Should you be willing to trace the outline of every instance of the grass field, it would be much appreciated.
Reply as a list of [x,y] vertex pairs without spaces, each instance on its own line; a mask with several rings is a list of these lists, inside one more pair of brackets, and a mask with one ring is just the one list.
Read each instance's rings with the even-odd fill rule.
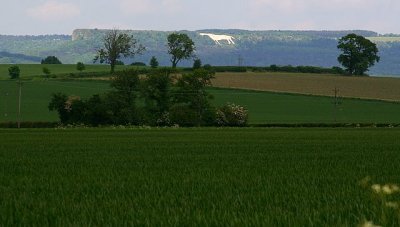
[[306,94],[310,94],[328,96],[333,96],[335,87],[339,90],[339,95],[345,97],[352,97],[370,99],[376,99],[396,101],[400,101],[400,94],[399,90],[400,86],[400,78],[359,77],[353,77],[326,75],[297,74],[289,73],[219,73],[213,81],[213,86],[223,87],[240,88],[271,91]]
[[[359,185],[360,180],[369,175],[375,183],[400,183],[399,129],[208,129],[94,129],[0,130],[0,225],[7,226],[32,225],[36,226],[61,225],[87,226],[92,225],[141,225],[160,226],[164,225],[185,226],[355,226],[367,219],[384,226],[399,226],[400,214],[380,205],[370,188],[364,188]],[[392,199],[399,202],[400,197],[396,195]]]
[[[259,123],[332,123],[336,121],[340,123],[400,123],[400,104],[386,102],[349,99],[341,99],[341,104],[335,109],[333,104],[334,100],[328,97],[321,97],[285,94],[232,89],[224,89],[210,88],[210,91],[215,97],[213,101],[216,105],[221,105],[227,102],[232,102],[243,105],[249,109],[250,117],[250,123],[254,124]],[[109,88],[108,81],[69,81],[47,80],[25,81],[22,87],[22,121],[57,121],[58,119],[56,112],[49,112],[47,108],[52,93],[57,92],[63,92],[69,95],[78,95],[82,97],[88,97],[93,94],[106,92]],[[16,121],[17,117],[18,87],[16,81],[0,81],[0,121]]]

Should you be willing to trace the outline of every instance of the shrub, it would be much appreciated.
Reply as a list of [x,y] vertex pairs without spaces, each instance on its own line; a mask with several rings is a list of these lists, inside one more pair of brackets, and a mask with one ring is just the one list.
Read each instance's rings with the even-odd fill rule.
[[12,66],[8,68],[9,76],[12,78],[10,79],[15,79],[19,78],[20,74],[20,68],[17,66]]
[[150,63],[151,68],[157,68],[159,65],[159,63],[156,57],[154,55],[151,59],[149,65]]
[[202,67],[206,70],[211,71],[212,70],[212,66],[210,64],[206,64]]
[[43,67],[42,72],[43,70],[43,73],[47,76],[51,74],[51,72],[47,67]]
[[81,72],[81,71],[85,70],[85,66],[84,63],[80,62],[78,62],[76,66],[76,69]]
[[169,115],[170,124],[172,124],[182,126],[190,127],[198,125],[198,117],[196,111],[191,108],[187,105],[182,104],[178,104],[171,107]]
[[197,69],[201,68],[202,64],[201,60],[199,59],[195,59],[193,63],[193,67],[191,68],[196,69]]
[[135,66],[146,66],[146,64],[142,62],[134,62],[130,65]]
[[244,107],[232,103],[228,103],[218,109],[216,113],[216,121],[217,125],[222,126],[235,126],[242,127],[247,125],[248,121],[248,112]]
[[62,64],[60,60],[57,57],[53,56],[49,56],[44,59],[42,59],[41,64]]

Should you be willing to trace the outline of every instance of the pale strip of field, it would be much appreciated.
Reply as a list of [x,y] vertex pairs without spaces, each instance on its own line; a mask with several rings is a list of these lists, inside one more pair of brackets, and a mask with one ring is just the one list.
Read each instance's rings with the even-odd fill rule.
[[374,42],[400,42],[400,37],[368,37],[366,38]]
[[400,101],[400,79],[395,78],[377,77],[357,77],[330,75],[296,74],[294,73],[217,73],[215,79],[212,80],[212,84],[217,87],[250,89],[255,90],[280,92],[306,94],[328,96],[334,96],[334,91],[337,87],[339,96],[344,97],[349,97],[367,99],[372,99],[392,101]]

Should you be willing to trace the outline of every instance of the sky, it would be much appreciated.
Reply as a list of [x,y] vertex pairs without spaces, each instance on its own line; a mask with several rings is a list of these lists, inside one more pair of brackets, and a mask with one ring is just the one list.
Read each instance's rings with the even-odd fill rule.
[[214,29],[279,30],[349,30],[358,29],[375,31],[381,34],[392,33],[400,33],[400,0],[394,0],[0,0],[2,7],[0,15],[0,34],[7,35],[72,34],[73,29],[82,28],[94,28],[103,29],[112,28],[138,30],[159,30],[164,31]]

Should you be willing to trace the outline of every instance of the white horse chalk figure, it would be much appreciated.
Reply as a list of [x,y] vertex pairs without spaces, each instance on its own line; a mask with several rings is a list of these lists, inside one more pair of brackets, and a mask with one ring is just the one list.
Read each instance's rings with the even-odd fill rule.
[[236,43],[233,41],[234,37],[233,36],[223,35],[217,35],[209,33],[200,33],[201,36],[207,36],[211,38],[211,39],[215,41],[215,43],[221,45],[220,41],[227,41],[230,46],[230,44],[234,45]]

